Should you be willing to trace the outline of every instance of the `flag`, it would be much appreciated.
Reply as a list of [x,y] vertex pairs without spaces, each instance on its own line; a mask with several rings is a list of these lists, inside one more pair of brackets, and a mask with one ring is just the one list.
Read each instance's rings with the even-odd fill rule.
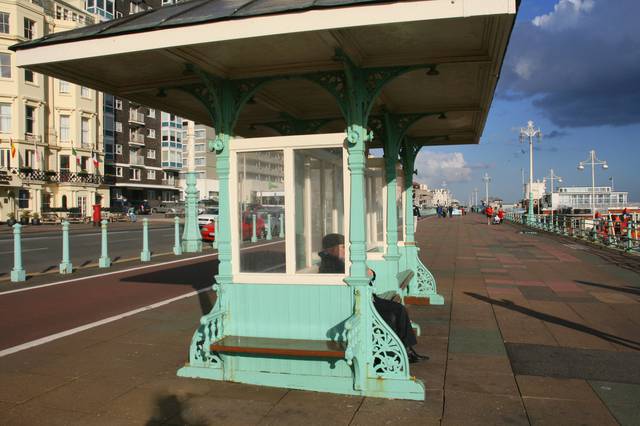
[[73,154],[76,158],[76,163],[79,164],[80,164],[80,158],[77,153],[77,152],[73,146],[72,149],[72,156]]
[[11,158],[14,158],[16,154],[16,149],[14,143],[12,139],[10,139],[10,144]]
[[92,160],[95,168],[98,169],[99,163],[97,156],[95,152],[93,152],[92,155]]

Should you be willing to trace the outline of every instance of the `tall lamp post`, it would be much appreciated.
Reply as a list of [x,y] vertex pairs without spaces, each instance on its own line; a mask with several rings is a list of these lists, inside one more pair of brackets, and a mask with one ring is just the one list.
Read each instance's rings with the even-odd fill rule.
[[478,205],[478,188],[474,188],[474,196],[475,194],[474,202],[474,206],[477,207]]
[[554,221],[553,222],[554,215],[553,201],[554,185],[554,181],[558,181],[558,183],[562,183],[562,177],[555,175],[553,169],[550,169],[550,176],[545,177],[550,181],[551,204],[551,222],[553,225]]
[[182,240],[182,251],[187,253],[202,252],[202,242],[197,220],[198,212],[198,206],[197,173],[195,170],[194,144],[195,138],[194,134],[195,130],[193,121],[188,121],[187,130],[188,157],[186,179],[185,202],[185,222]]
[[520,128],[520,140],[522,144],[528,138],[530,155],[529,162],[529,202],[527,218],[527,223],[532,225],[534,212],[533,207],[533,142],[534,136],[539,142],[541,137],[541,132],[539,128],[538,129],[534,128],[533,121],[529,120],[526,128]]
[[589,159],[581,161],[580,162],[577,168],[581,171],[585,169],[585,166],[591,166],[592,184],[591,204],[591,208],[592,218],[595,218],[595,166],[600,164],[604,170],[608,169],[607,161],[597,159],[595,150],[591,150]]
[[489,182],[492,180],[486,171],[482,179],[485,183],[485,208],[489,206]]

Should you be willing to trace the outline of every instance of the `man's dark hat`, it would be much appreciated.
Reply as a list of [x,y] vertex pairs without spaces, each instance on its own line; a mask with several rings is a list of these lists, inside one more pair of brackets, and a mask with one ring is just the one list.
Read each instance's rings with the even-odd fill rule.
[[332,234],[329,234],[324,237],[322,241],[322,248],[325,249],[331,248],[337,246],[341,244],[344,244],[344,236],[340,234],[334,234],[336,233]]

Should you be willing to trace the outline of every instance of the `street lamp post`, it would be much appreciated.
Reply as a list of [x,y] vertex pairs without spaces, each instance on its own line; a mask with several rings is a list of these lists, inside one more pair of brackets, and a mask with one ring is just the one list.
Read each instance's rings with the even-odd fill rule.
[[492,180],[486,171],[482,179],[485,183],[485,208],[489,206],[489,182]]
[[578,166],[578,170],[584,170],[585,166],[591,166],[592,184],[591,204],[591,208],[592,218],[595,218],[595,166],[600,164],[604,170],[608,169],[607,161],[597,159],[595,150],[591,150],[589,159],[580,162]]
[[528,138],[529,146],[529,151],[530,155],[529,162],[529,202],[527,218],[527,223],[532,225],[533,221],[533,215],[534,213],[533,206],[533,138],[535,137],[540,141],[541,136],[541,132],[539,128],[537,129],[534,128],[533,121],[529,120],[526,128],[520,128],[520,139],[522,143]]
[[554,189],[554,181],[558,180],[558,183],[562,183],[562,177],[555,175],[553,169],[550,169],[550,176],[545,177],[550,181],[551,204],[551,223],[555,230],[554,219],[553,197]]
[[474,201],[474,205],[477,209],[478,203],[478,188],[474,188],[474,193],[475,197]]

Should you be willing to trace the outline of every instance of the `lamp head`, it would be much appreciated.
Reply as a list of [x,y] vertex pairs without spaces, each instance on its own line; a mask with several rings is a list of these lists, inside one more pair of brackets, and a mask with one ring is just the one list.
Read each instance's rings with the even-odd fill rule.
[[604,170],[608,169],[609,165],[608,167],[608,163],[607,165],[606,163],[602,165],[603,169],[606,169]]
[[581,171],[584,170],[584,166],[583,164],[579,164],[577,167],[577,169]]
[[558,178],[558,182],[561,183],[563,182],[562,178]]

